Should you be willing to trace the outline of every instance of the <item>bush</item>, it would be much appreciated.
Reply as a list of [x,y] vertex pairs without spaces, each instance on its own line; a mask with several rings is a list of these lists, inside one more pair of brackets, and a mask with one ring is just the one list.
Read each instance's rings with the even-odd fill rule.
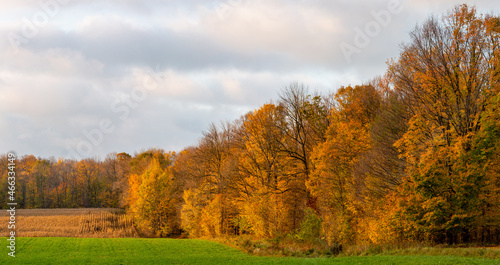
[[321,218],[317,215],[315,211],[310,208],[307,208],[305,212],[305,216],[296,234],[296,238],[306,241],[313,241],[318,240],[320,239],[321,223],[322,222]]

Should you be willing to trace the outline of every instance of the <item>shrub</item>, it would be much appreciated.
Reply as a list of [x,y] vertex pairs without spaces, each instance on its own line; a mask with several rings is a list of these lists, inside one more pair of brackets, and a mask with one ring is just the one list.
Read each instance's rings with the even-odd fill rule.
[[310,208],[307,208],[305,212],[305,216],[296,234],[296,237],[301,240],[308,241],[313,241],[318,240],[320,239],[321,223],[322,222],[321,218],[317,215],[315,211]]

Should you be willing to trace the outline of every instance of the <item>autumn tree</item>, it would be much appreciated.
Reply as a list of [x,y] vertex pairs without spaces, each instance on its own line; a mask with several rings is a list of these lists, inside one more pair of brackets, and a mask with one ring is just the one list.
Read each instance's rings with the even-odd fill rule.
[[476,172],[471,165],[470,155],[474,148],[473,141],[482,126],[481,117],[486,108],[495,86],[492,82],[499,71],[495,62],[498,55],[498,17],[477,14],[475,8],[463,5],[457,7],[440,21],[435,18],[431,18],[411,33],[411,43],[404,45],[399,59],[391,64],[389,71],[393,78],[395,87],[410,103],[410,109],[412,116],[409,121],[409,129],[396,144],[408,164],[408,178],[404,185],[403,194],[410,197],[403,200],[405,209],[401,214],[412,226],[417,233],[417,239],[428,239],[433,241],[453,243],[463,241],[467,242],[480,214],[479,210],[484,202],[479,199],[484,190],[485,184],[484,175]]
[[317,197],[321,215],[324,221],[323,226],[323,232],[330,243],[355,243],[358,231],[358,224],[361,208],[357,205],[360,195],[360,184],[354,174],[354,166],[362,155],[369,150],[372,144],[369,132],[371,124],[380,106],[380,96],[372,85],[345,87],[340,88],[335,96],[336,104],[330,115],[330,125],[326,133],[326,141],[318,145],[314,152],[313,157],[316,167],[307,185],[312,194]]
[[473,150],[470,156],[471,168],[474,172],[484,178],[484,187],[478,199],[481,202],[479,212],[475,224],[474,237],[477,241],[484,242],[498,242],[500,238],[500,146],[500,91],[492,98],[481,118],[482,127],[473,141]]
[[[86,207],[124,207],[125,204],[118,205],[121,195],[126,196],[126,186],[123,182],[128,182],[128,173],[131,166],[128,159],[114,159],[115,154],[111,154],[103,161],[89,158],[78,161],[62,158],[56,159],[52,158],[46,159],[36,157],[32,155],[20,156],[16,162],[16,198],[20,208],[63,208]],[[4,174],[0,170],[1,182]],[[6,197],[2,197],[0,201],[5,201]]]
[[125,177],[122,170],[122,166],[118,156],[115,152],[107,155],[101,165],[102,168],[100,180],[101,179],[102,190],[99,196],[99,199],[103,204],[113,208],[118,208],[120,205],[121,194],[124,190],[123,183]]
[[[370,121],[364,121],[370,144],[368,148],[358,155],[352,167],[351,175],[355,180],[357,207],[362,211],[362,224],[365,230],[359,238],[372,243],[392,243],[397,240],[396,232],[391,225],[392,221],[391,213],[395,213],[397,207],[395,207],[396,193],[403,180],[405,171],[406,161],[399,156],[399,150],[393,145],[407,130],[408,113],[404,99],[401,94],[391,88],[391,83],[387,77],[374,79],[370,84],[374,89],[371,93],[364,93],[364,100],[362,95],[357,96],[363,105],[372,106],[368,116]],[[376,89],[377,93],[373,94]]]
[[[234,183],[237,166],[235,163],[236,156],[232,153],[232,148],[234,141],[234,126],[229,123],[224,123],[220,128],[213,124],[210,126],[208,131],[203,133],[203,136],[192,157],[196,167],[200,167],[195,171],[190,172],[196,174],[195,179],[197,179],[195,187],[184,191],[184,198],[186,203],[182,209],[182,219],[183,227],[191,231],[200,231],[203,235],[212,236],[218,236],[234,232],[233,218],[236,216],[237,212],[233,199],[235,190]],[[198,224],[193,220],[202,220]],[[199,225],[195,228],[191,228],[193,225]],[[197,196],[190,196],[195,193]],[[197,201],[189,201],[192,199]]]
[[98,198],[102,188],[101,183],[101,179],[99,178],[101,169],[99,163],[94,159],[89,158],[80,161],[75,164],[76,175],[79,195],[80,203],[85,207],[101,207],[101,203]]
[[32,177],[28,183],[28,190],[31,194],[30,193],[30,198],[32,199],[31,203],[33,208],[47,208],[48,186],[48,180],[50,173],[51,163],[46,160],[39,160],[34,163],[31,174],[32,174]]
[[329,121],[328,117],[329,107],[331,102],[328,97],[322,97],[319,95],[311,96],[308,90],[303,84],[293,83],[281,91],[278,104],[282,110],[284,117],[284,122],[276,125],[284,136],[283,141],[277,142],[281,145],[280,151],[286,154],[295,165],[288,168],[288,174],[293,178],[294,186],[293,198],[290,199],[295,202],[293,209],[293,227],[298,228],[302,219],[304,216],[306,207],[310,207],[316,209],[316,199],[306,187],[306,183],[310,177],[311,173],[314,169],[314,164],[311,158],[313,150],[317,145],[325,140],[325,135]]
[[127,153],[124,152],[116,154],[116,162],[115,166],[116,172],[116,181],[112,183],[112,190],[116,190],[119,196],[118,200],[118,204],[120,208],[124,208],[128,203],[128,194],[129,186],[128,177],[130,173],[130,161],[132,157]]
[[[53,159],[38,159],[34,166],[39,166],[37,163],[43,163],[47,170],[46,177],[43,181],[39,181],[40,183],[44,182],[45,184],[39,186],[44,186],[44,192],[42,193],[45,198],[44,200],[43,206],[34,206],[37,208],[41,207],[44,208],[67,208],[80,206],[82,202],[79,194],[75,192],[81,190],[77,182],[77,170],[75,162],[71,160],[58,159],[57,161]],[[36,174],[32,174],[31,178],[37,178]],[[39,170],[35,167],[33,167],[33,170]],[[35,173],[35,171],[31,172]]]
[[243,231],[249,232],[259,237],[273,237],[293,231],[295,215],[294,211],[296,202],[294,196],[302,191],[296,189],[301,183],[295,183],[296,179],[293,174],[293,163],[286,153],[281,150],[285,136],[280,129],[285,121],[282,107],[271,103],[263,105],[260,109],[246,115],[241,130],[241,144],[239,152],[239,170],[242,177],[239,193],[238,203],[240,212],[237,222],[238,227]]
[[0,201],[2,205],[6,205],[7,200],[8,196],[8,177],[9,167],[8,169],[9,159],[8,154],[4,154],[0,155],[0,167],[1,165],[0,172],[0,185],[5,188],[0,189]]
[[389,193],[395,191],[402,181],[404,170],[406,164],[404,159],[400,158],[398,149],[393,144],[400,139],[407,129],[408,113],[404,100],[400,93],[390,88],[389,80],[386,78],[379,78],[373,81],[373,87],[379,91],[379,108],[372,117],[373,119],[369,132],[372,143],[371,149],[361,156],[354,169],[354,173],[361,178],[364,183],[365,189],[364,196],[368,203],[372,202],[377,203]]
[[[140,233],[147,236],[165,236],[178,232],[179,226],[179,220],[176,208],[179,193],[177,184],[173,175],[171,167],[175,158],[175,153],[165,153],[160,150],[153,150],[139,154],[136,159],[143,160],[147,160],[148,164],[141,174],[131,174],[129,180],[129,207],[128,211],[134,219],[137,228]],[[142,165],[142,161],[134,161]]]

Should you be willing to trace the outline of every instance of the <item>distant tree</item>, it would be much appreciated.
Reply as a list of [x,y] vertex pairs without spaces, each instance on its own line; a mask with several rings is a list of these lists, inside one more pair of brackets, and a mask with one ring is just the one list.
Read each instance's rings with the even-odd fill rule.
[[80,205],[87,207],[102,207],[102,203],[99,201],[98,197],[102,189],[102,180],[100,179],[101,169],[100,165],[97,160],[91,159],[85,159],[76,163],[75,168],[77,175],[76,174],[80,202]]

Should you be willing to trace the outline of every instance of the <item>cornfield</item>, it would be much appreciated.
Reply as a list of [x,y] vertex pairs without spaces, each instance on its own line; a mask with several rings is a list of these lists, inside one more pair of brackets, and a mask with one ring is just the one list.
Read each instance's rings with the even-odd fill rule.
[[[20,209],[16,210],[16,235],[19,237],[95,237],[106,238],[129,237],[137,237],[132,219],[118,209],[94,209],[85,208],[81,209]],[[9,215],[4,209],[0,214],[0,224],[0,234],[5,237],[11,231],[7,229],[9,219]]]

